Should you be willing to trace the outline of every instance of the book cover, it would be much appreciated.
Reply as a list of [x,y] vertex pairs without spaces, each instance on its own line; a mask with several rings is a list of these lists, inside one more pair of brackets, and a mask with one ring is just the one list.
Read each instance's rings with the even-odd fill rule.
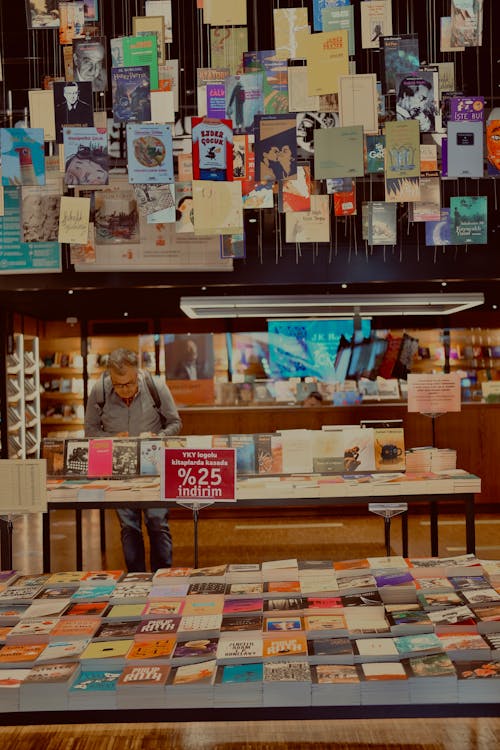
[[450,209],[441,207],[440,212],[440,217],[438,221],[426,221],[425,226],[425,230],[426,246],[439,246],[451,244],[451,220]]
[[193,193],[194,227],[196,235],[230,234],[239,234],[243,232],[243,222],[242,189],[240,180],[231,182],[207,180],[193,180]]
[[168,682],[168,686],[181,686],[185,685],[190,686],[212,685],[215,679],[217,664],[215,659],[204,662],[179,666],[172,669]]
[[262,637],[259,635],[252,638],[239,636],[236,637],[228,636],[219,639],[216,652],[216,658],[218,663],[223,663],[228,660],[234,660],[239,662],[260,660],[262,657],[263,644]]
[[127,129],[128,174],[130,183],[174,183],[172,130],[169,124],[137,123],[128,122]]
[[108,138],[107,129],[78,127],[77,128],[65,127],[63,131],[64,157],[64,183],[71,186],[78,185],[101,185],[108,184],[109,178]]
[[221,670],[217,675],[217,682],[224,684],[260,683],[263,679],[263,663],[246,663],[244,664],[231,664],[223,665]]
[[362,125],[364,134],[376,134],[378,130],[378,95],[376,83],[376,75],[371,73],[340,76],[338,97],[339,105],[340,124],[343,128],[358,125]]
[[150,73],[150,83],[151,89],[158,89],[158,65],[157,42],[156,34],[145,34],[138,36],[129,36],[123,37],[123,63],[124,67],[148,66]]
[[243,73],[243,54],[248,48],[248,33],[246,27],[210,27],[210,41],[211,63],[213,68],[217,68],[228,69],[231,75],[237,75]]
[[73,615],[68,617],[66,612],[65,616],[60,618],[50,633],[51,640],[62,640],[67,639],[82,638],[86,639],[94,637],[101,623],[101,618],[87,615],[78,617]]
[[163,636],[163,638],[138,640],[132,642],[126,654],[127,665],[135,662],[152,664],[165,662],[170,660],[177,640],[174,636],[170,637]]
[[482,177],[484,172],[483,158],[484,140],[484,127],[482,121],[473,121],[461,122],[449,121],[447,127],[448,134],[447,141],[447,177]]
[[278,59],[287,60],[302,56],[298,53],[301,35],[309,32],[307,7],[297,8],[274,9],[273,12],[275,48]]
[[486,142],[487,170],[488,175],[496,177],[500,175],[500,108],[494,108],[487,119],[486,126],[486,132],[485,136]]
[[216,83],[207,83],[203,90],[206,92],[206,98],[205,115],[209,118],[225,118],[226,111],[225,104],[225,87],[224,82],[220,82]]
[[151,86],[150,71],[147,65],[127,67],[112,67],[111,72],[113,118],[115,123],[132,122],[141,122],[151,119]]
[[125,639],[107,640],[95,640],[88,644],[86,648],[81,653],[79,658],[83,668],[91,662],[98,660],[103,662],[103,667],[106,662],[111,663],[117,662],[121,663],[131,648],[135,644],[132,638]]
[[485,104],[484,96],[452,96],[449,101],[449,114],[448,121],[461,122],[459,121],[478,122],[484,122]]
[[385,87],[385,94],[396,92],[396,74],[406,75],[418,69],[420,65],[419,52],[418,35],[414,33],[409,34],[389,35],[382,36],[380,42],[383,58],[382,56],[383,79]]
[[[366,142],[366,170],[368,174],[380,174],[384,172],[385,160],[385,135],[381,134],[375,135],[368,134],[365,136]],[[369,0],[365,0],[367,3]]]
[[403,471],[405,467],[405,455],[404,432],[403,428],[374,428],[375,454],[375,463],[377,471]]
[[256,178],[261,181],[273,181],[288,178],[297,179],[297,161],[296,122],[295,117],[288,115],[258,115],[255,119],[255,152]]
[[84,26],[85,22],[84,5],[83,0],[68,2],[59,3],[59,41],[60,45],[71,45],[73,40],[84,37]]
[[364,159],[363,126],[351,126],[347,127],[322,128],[314,130],[314,171],[315,179],[364,176]]
[[450,19],[450,42],[452,47],[462,46],[467,47],[478,46],[482,46],[483,14],[483,0],[451,0]]
[[288,67],[288,108],[289,112],[318,112],[320,104],[320,99],[319,95],[309,96],[308,92],[307,73],[307,67],[304,65],[298,66]]
[[288,113],[288,69],[287,60],[281,59],[277,56],[275,50],[259,50],[257,51],[245,52],[243,56],[244,73],[257,72],[263,72],[263,105],[265,114],[273,114]]
[[114,693],[116,690],[116,684],[121,674],[121,670],[105,669],[107,670],[83,670],[77,678],[72,684],[69,691],[70,697],[77,694],[108,693]]
[[125,439],[113,439],[113,446],[112,477],[128,477],[138,475],[139,471],[139,459],[138,450],[139,440]]
[[55,6],[53,0],[40,0],[35,4],[27,0],[26,5],[27,28],[34,29],[59,28],[60,24],[60,17],[57,8],[57,3]]
[[47,463],[47,477],[64,475],[64,455],[65,443],[63,439],[49,438],[44,438],[41,447],[41,458],[45,459]]
[[71,82],[55,81],[53,87],[55,113],[56,139],[57,143],[63,143],[63,128],[67,126],[94,127],[94,118],[92,94],[92,83],[88,81],[79,82],[75,81]]
[[53,685],[66,684],[75,678],[80,669],[80,665],[76,662],[58,663],[38,665],[33,666],[23,683],[27,685]]
[[193,147],[192,160],[193,180],[233,180],[233,134],[231,120],[211,117],[191,117],[192,131],[192,141]]
[[0,129],[0,154],[2,165],[2,186],[33,186],[45,184],[44,130],[40,128],[4,128]]
[[367,49],[380,47],[380,39],[384,36],[392,36],[393,31],[392,22],[392,0],[366,0],[360,4],[361,24],[361,38],[362,48]]
[[354,14],[354,5],[350,4],[344,4],[344,6],[338,7],[330,5],[322,9],[322,30],[326,32],[341,30],[346,30],[348,33],[348,56],[355,56],[355,37]]
[[288,212],[285,214],[286,220],[286,233],[285,235],[287,243],[328,243],[330,240],[330,215],[329,196],[311,194],[311,210],[300,212]]
[[65,617],[69,618],[73,618],[101,616],[109,606],[107,601],[101,601],[97,602],[75,602],[70,605],[65,613]]
[[177,642],[172,654],[172,664],[190,663],[194,663],[215,658],[218,649],[219,637],[213,637],[211,638],[202,638],[194,640],[182,641]]
[[305,633],[297,633],[292,636],[283,636],[265,635],[262,640],[262,653],[264,659],[289,659],[293,657],[302,658],[308,654],[307,639]]
[[223,615],[220,631],[221,635],[227,633],[262,633],[263,617],[260,615]]
[[234,133],[250,133],[253,129],[255,115],[262,114],[264,109],[263,92],[263,72],[255,72],[232,76],[228,76],[225,80],[226,116],[231,119]]
[[320,128],[337,128],[340,124],[339,114],[336,111],[318,112],[305,111],[297,113],[296,121],[297,155],[299,159],[308,160],[314,152],[315,146],[314,138],[316,130]]
[[265,433],[259,433],[254,436],[256,472],[259,474],[278,474],[282,472],[283,468],[283,453],[282,440],[280,435],[275,433],[263,434]]
[[411,211],[411,221],[418,222],[439,221],[441,217],[441,180],[437,171],[435,174],[429,173],[421,176],[420,181],[420,200],[410,205]]
[[[75,39],[73,42],[73,73],[75,81],[90,81],[94,92],[103,92],[107,90],[106,46],[106,37],[93,37],[95,38]],[[88,4],[86,1],[84,8],[87,8]]]
[[439,79],[437,67],[425,66],[408,73],[402,73],[396,72],[394,76],[396,92],[396,117],[398,121],[414,120],[418,122],[420,131],[425,133],[440,130],[441,124],[439,101]]
[[381,201],[375,201],[366,204],[367,224],[367,234],[366,238],[369,245],[395,245],[397,241],[397,204]]
[[88,440],[82,439],[68,439],[65,443],[65,474],[72,476],[88,476],[88,457],[89,451],[88,444]]
[[78,660],[80,655],[91,642],[91,638],[68,638],[50,642],[39,656],[37,660],[38,663],[47,663],[70,662]]
[[487,244],[488,240],[487,227],[488,204],[487,196],[451,196],[450,201],[451,231],[451,241],[455,244]]
[[171,635],[176,633],[179,627],[180,619],[177,615],[170,617],[148,617],[148,619],[143,619],[136,628],[135,639],[138,640],[146,640],[146,638],[156,639],[166,634]]
[[96,438],[88,440],[88,477],[106,477],[111,476],[113,463],[113,440],[110,438],[103,438],[101,439]]
[[117,692],[124,691],[127,689],[135,690],[137,688],[165,687],[171,668],[169,665],[161,664],[159,665],[129,665],[125,667],[121,673],[116,685]]
[[338,31],[324,32],[307,36],[304,41],[304,46],[307,59],[307,69],[308,91],[309,95],[321,95],[334,94],[339,91],[339,76],[349,75],[348,36],[346,28]]

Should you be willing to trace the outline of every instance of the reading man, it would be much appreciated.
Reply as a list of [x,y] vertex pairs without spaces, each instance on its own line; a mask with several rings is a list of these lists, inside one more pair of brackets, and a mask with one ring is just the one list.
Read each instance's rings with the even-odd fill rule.
[[[156,379],[151,387],[147,383],[148,374],[139,370],[137,353],[121,348],[110,353],[107,373],[96,383],[89,396],[85,414],[85,437],[169,436],[180,433],[182,423],[167,384]],[[168,510],[164,508],[144,508],[143,512],[150,542],[151,571],[172,566],[172,542],[168,521]],[[126,565],[129,572],[146,570],[144,541],[142,531],[141,509],[124,508],[117,511],[121,527],[121,536]],[[156,387],[158,407],[153,394],[152,387]]]

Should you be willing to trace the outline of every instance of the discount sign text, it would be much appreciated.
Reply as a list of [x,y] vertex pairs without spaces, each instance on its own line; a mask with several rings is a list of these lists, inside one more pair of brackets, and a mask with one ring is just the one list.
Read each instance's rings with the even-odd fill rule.
[[189,501],[207,500],[213,502],[235,502],[235,449],[172,449],[166,448],[164,452],[164,459],[162,463],[162,498],[166,500]]

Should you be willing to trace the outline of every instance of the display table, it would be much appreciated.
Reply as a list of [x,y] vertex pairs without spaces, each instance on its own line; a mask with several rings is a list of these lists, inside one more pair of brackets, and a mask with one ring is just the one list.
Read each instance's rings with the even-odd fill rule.
[[[430,554],[434,557],[439,555],[438,524],[439,502],[463,502],[466,529],[466,553],[475,553],[475,494],[480,492],[481,479],[460,470],[445,475],[431,478],[408,474],[390,478],[379,475],[341,477],[336,475],[285,476],[279,477],[249,477],[238,481],[236,503],[238,507],[257,508],[265,512],[266,507],[331,507],[367,504],[374,499],[387,502],[428,503],[430,508]],[[76,531],[77,569],[82,569],[82,538],[81,515],[83,509],[112,509],[130,507],[157,507],[166,504],[160,500],[160,483],[158,478],[137,477],[126,481],[122,480],[65,482],[49,483],[47,509],[43,521],[43,570],[50,573],[50,512],[59,509],[71,509],[76,511]],[[402,556],[408,556],[408,540],[407,515],[402,514]],[[231,503],[224,503],[225,508],[231,507]]]

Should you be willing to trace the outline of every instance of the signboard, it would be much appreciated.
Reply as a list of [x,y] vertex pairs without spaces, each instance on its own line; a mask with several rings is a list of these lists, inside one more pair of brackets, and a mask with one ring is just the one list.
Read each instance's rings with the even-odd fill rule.
[[452,374],[408,374],[408,412],[419,412],[423,414],[441,414],[449,412],[459,412],[461,408],[461,379],[458,373]]
[[8,459],[0,461],[0,515],[32,513],[47,511],[47,489],[46,459]]
[[171,449],[165,448],[161,468],[161,499],[186,503],[211,502],[236,502],[236,452],[234,448],[213,449],[179,448]]

